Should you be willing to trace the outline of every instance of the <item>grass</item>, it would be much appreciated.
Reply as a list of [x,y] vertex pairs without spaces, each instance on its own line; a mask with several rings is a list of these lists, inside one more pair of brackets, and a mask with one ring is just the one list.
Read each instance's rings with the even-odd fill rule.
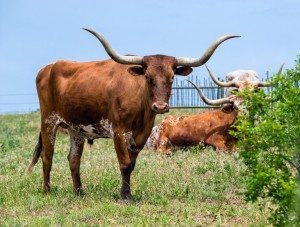
[[41,161],[39,161],[31,175],[25,174],[25,170],[31,159],[33,151],[37,141],[40,121],[39,112],[21,115],[0,115],[0,226],[19,226],[28,225],[32,226],[73,225],[142,226],[171,225],[188,226],[205,225],[230,226],[267,225],[268,211],[259,209],[256,205],[246,204],[243,200],[243,177],[245,173],[245,167],[238,158],[238,154],[230,154],[217,153],[210,148],[195,147],[184,151],[178,149],[172,157],[165,157],[152,151],[145,149],[140,154],[132,178],[132,186],[133,200],[128,203],[122,202],[119,197],[120,179],[117,160],[112,140],[97,139],[92,147],[86,145],[81,164],[81,175],[86,195],[81,197],[74,196],[67,158],[69,147],[69,141],[68,136],[59,134],[56,143],[52,172],[52,189],[50,194],[44,194],[42,190],[42,172]]

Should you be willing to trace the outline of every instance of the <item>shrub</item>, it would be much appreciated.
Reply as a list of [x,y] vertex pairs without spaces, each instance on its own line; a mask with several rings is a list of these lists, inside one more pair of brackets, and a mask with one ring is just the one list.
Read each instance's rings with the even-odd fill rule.
[[285,73],[274,75],[271,81],[273,89],[268,95],[262,90],[257,92],[245,91],[240,94],[245,100],[244,104],[246,109],[245,113],[239,115],[235,125],[236,130],[231,133],[238,138],[237,148],[241,150],[241,156],[248,169],[245,197],[247,201],[255,202],[259,201],[263,206],[269,204],[268,207],[271,211],[270,222],[275,225],[295,224],[300,222],[300,218],[296,206],[300,205],[296,203],[297,199],[297,180],[300,174],[300,90],[299,86],[300,82],[300,56],[299,56],[294,69],[286,70]]

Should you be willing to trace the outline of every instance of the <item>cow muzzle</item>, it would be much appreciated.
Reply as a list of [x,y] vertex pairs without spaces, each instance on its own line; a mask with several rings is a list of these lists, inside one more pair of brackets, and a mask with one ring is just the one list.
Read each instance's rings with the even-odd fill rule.
[[169,105],[165,102],[157,101],[159,102],[154,102],[151,107],[151,108],[154,112],[158,114],[162,114],[168,112],[169,112]]

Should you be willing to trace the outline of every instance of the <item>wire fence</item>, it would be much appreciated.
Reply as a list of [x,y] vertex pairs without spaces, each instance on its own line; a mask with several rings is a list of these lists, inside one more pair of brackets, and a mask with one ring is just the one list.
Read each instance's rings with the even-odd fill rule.
[[[187,81],[182,79],[176,76],[172,88],[172,94],[169,103],[171,108],[212,108],[211,106],[207,106],[198,95],[198,94],[194,87],[190,85]],[[30,112],[38,110],[39,106],[38,98],[36,93],[24,93],[16,94],[10,93],[12,94],[0,94],[0,114],[7,113],[19,113]],[[213,81],[209,78],[204,77],[195,75],[192,75],[187,78],[200,87],[207,98],[212,99],[217,99],[225,97],[226,93],[226,89],[216,86]],[[266,78],[268,81],[269,76],[267,71]],[[271,89],[268,87],[267,92]]]

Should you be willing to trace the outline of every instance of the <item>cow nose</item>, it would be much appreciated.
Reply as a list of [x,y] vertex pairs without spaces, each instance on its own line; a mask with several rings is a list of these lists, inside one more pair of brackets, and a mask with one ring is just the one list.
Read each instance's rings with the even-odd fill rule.
[[169,111],[169,107],[167,103],[163,102],[154,102],[152,106],[153,111],[155,111],[155,112],[160,114],[165,113]]

